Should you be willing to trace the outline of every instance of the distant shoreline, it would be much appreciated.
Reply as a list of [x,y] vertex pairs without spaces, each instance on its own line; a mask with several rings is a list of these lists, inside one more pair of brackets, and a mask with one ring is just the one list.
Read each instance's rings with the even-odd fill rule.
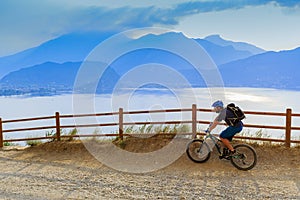
[[[76,94],[87,94],[83,92],[81,93],[75,93],[71,88],[69,89],[63,88],[65,89],[59,89],[57,90],[53,88],[41,88],[27,89],[29,88],[24,89],[20,88],[21,89],[6,89],[1,88],[0,91],[0,97],[47,97],[63,95]],[[126,93],[126,91],[134,91],[139,93],[140,94],[157,94],[155,95],[164,94],[170,94],[169,90],[165,88],[154,88],[151,87],[147,88],[140,88],[126,89],[121,93]],[[268,90],[274,90],[287,91],[300,92],[300,88],[281,88],[269,87],[265,88],[261,87],[245,87],[241,86],[239,87],[233,86],[227,87],[229,86],[225,86],[224,89],[248,89],[259,90],[263,89]],[[112,95],[114,91],[107,91],[105,92],[98,92],[92,94],[99,95]],[[186,88],[187,90],[194,89],[207,89],[211,90],[216,88],[212,87],[208,88],[209,87],[194,87],[190,88]],[[181,90],[185,90],[183,87],[182,89],[178,89]]]

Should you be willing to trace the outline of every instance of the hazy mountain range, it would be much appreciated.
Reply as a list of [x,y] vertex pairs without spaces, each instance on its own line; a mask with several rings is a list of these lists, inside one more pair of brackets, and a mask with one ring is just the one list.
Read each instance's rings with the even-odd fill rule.
[[[0,58],[0,95],[30,94],[31,95],[46,95],[66,93],[72,92],[75,79],[80,66],[82,62],[91,51],[95,47],[101,42],[113,35],[115,33],[107,33],[90,32],[86,33],[76,33],[68,34],[46,42],[38,46],[13,55]],[[225,86],[240,87],[260,87],[286,89],[300,89],[299,69],[300,63],[300,48],[288,51],[272,52],[268,52],[251,44],[224,40],[218,35],[213,35],[202,39],[196,38],[192,39],[201,45],[211,57],[218,67],[223,79]],[[205,83],[200,74],[196,73],[190,63],[183,59],[175,56],[168,52],[155,49],[147,49],[147,48],[128,53],[119,58],[111,64],[104,74],[98,84],[97,93],[111,92],[119,79],[134,67],[144,64],[153,63],[159,63],[171,67],[182,75],[195,87],[205,87]],[[188,39],[181,33],[170,32],[159,35],[146,35],[137,39],[129,38],[128,43],[150,41],[154,39],[160,39],[163,43],[169,36],[177,39],[179,46],[183,38]],[[147,75],[147,73],[138,78],[144,79]]]

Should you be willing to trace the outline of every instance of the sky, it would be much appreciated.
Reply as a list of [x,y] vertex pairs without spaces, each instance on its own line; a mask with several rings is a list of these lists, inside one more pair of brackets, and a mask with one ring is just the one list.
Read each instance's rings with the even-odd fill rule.
[[33,0],[0,0],[0,57],[13,54],[29,48],[37,46],[49,40],[71,32],[84,31],[124,31],[136,28],[151,27],[160,27],[182,32],[188,37],[197,38],[203,38],[209,35],[218,34],[223,38],[228,40],[245,42],[250,43],[266,50],[276,51],[293,49],[300,46],[300,0],[294,0],[215,0],[128,0],[43,0],[39,1]]

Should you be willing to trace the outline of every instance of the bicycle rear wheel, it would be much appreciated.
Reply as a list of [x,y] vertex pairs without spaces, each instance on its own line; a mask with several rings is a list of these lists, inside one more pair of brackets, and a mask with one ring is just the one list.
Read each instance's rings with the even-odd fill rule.
[[211,154],[209,146],[201,140],[197,139],[195,139],[189,143],[187,147],[186,152],[189,158],[193,161],[197,163],[201,163],[205,162],[209,159]]
[[234,147],[234,148],[236,151],[236,153],[230,158],[231,162],[237,169],[246,171],[251,169],[256,165],[257,161],[257,156],[256,152],[254,148],[246,144],[239,144]]

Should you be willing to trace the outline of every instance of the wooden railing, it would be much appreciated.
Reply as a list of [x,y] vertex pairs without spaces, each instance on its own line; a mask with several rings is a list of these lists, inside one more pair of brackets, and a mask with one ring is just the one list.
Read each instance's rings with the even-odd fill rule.
[[[201,113],[213,111],[210,109],[198,109],[194,103],[191,108],[181,109],[153,110],[143,111],[124,111],[121,107],[118,112],[101,113],[91,114],[62,115],[60,113],[56,112],[54,116],[28,118],[9,120],[2,120],[0,117],[0,147],[3,147],[5,142],[13,142],[33,140],[54,139],[59,141],[64,137],[94,137],[117,136],[121,139],[126,135],[133,135],[128,133],[124,134],[124,126],[137,125],[146,125],[151,124],[155,125],[172,124],[191,124],[192,129],[192,133],[176,133],[179,134],[184,134],[195,135],[197,134],[197,124],[208,124],[211,122],[197,119],[198,113],[201,117]],[[237,136],[234,138],[265,141],[276,142],[280,142],[284,143],[286,147],[290,147],[292,143],[300,143],[300,140],[291,140],[291,134],[292,130],[300,130],[300,127],[292,126],[292,117],[300,117],[300,114],[294,114],[291,109],[286,109],[286,113],[272,112],[262,112],[246,111],[245,114],[250,115],[277,116],[285,117],[285,125],[280,126],[251,124],[244,124],[245,127],[252,128],[260,128],[285,130],[285,137],[284,139],[248,137],[244,136]],[[136,115],[140,114],[163,113],[182,113],[185,112],[191,112],[191,120],[154,121],[150,122],[124,122],[124,115]],[[82,135],[78,134],[70,136],[71,135],[61,135],[61,130],[63,129],[89,127],[112,127],[114,126],[118,126],[118,133],[114,134],[111,133],[107,134],[103,133],[95,134],[86,134]],[[100,117],[103,116],[118,116],[118,122],[86,124],[61,124],[61,119],[71,119],[87,117]],[[4,135],[14,132],[45,130],[52,130],[56,130],[55,135],[40,137],[22,138],[4,139]],[[43,120],[53,120],[55,125],[42,126],[28,127],[24,128],[4,129],[3,125],[22,122],[27,122],[40,121]]]

